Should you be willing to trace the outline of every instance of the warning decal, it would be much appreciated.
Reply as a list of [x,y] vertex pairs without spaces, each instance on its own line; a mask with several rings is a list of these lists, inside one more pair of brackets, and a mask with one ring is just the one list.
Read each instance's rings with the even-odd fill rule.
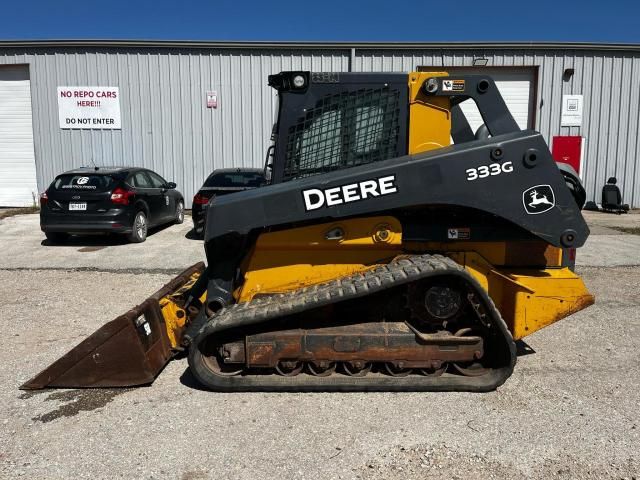
[[442,85],[442,90],[446,92],[463,92],[465,89],[465,80],[443,80]]
[[447,239],[464,240],[469,240],[471,236],[471,232],[470,228],[448,228],[447,233]]

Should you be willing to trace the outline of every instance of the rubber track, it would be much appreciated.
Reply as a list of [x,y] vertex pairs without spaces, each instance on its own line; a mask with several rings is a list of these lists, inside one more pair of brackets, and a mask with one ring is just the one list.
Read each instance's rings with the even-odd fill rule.
[[[508,329],[491,299],[477,281],[456,262],[445,256],[425,254],[398,257],[388,264],[368,271],[286,293],[257,299],[249,302],[228,306],[209,319],[196,336],[189,352],[189,365],[196,378],[209,389],[221,391],[405,391],[490,391],[501,385],[511,375],[516,360],[515,345]],[[302,374],[292,377],[242,374],[235,376],[222,377],[211,374],[203,364],[198,345],[207,337],[231,329],[246,327],[343,301],[365,297],[387,289],[430,277],[443,275],[452,275],[464,278],[482,300],[493,327],[499,331],[505,343],[504,347],[509,353],[509,360],[505,365],[479,377],[452,376],[430,377],[415,375],[400,377],[377,375],[354,377],[339,374],[323,377]]]

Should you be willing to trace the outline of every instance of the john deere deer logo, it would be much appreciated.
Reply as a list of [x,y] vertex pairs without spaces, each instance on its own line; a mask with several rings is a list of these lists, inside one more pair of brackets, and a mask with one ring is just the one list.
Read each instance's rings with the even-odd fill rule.
[[555,197],[552,188],[548,185],[538,185],[533,187],[532,187],[523,192],[523,204],[525,209],[528,214],[538,214],[543,213],[551,209],[555,206]]

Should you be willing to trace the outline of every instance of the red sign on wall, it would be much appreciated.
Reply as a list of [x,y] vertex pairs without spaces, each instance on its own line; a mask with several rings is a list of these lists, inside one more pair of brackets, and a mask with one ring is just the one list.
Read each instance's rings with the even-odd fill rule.
[[207,108],[217,108],[218,104],[218,100],[217,93],[216,91],[208,91],[207,93],[206,91],[207,104]]
[[555,161],[571,165],[579,175],[582,162],[582,155],[583,137],[579,136],[554,136],[552,146],[552,155]]

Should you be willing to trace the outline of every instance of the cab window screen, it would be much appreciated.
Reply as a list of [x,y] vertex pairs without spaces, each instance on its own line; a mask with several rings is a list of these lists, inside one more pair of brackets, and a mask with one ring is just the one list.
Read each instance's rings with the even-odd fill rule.
[[77,175],[63,175],[57,178],[54,183],[54,188],[57,190],[81,191],[79,190],[92,191],[104,191],[109,190],[113,182],[113,178],[107,175],[85,175],[79,174]]
[[366,154],[374,151],[378,146],[383,135],[384,119],[384,109],[378,106],[366,106],[357,108],[356,113],[356,124],[354,144],[355,154]]
[[288,130],[284,176],[283,181],[392,158],[398,154],[399,124],[399,91],[388,88],[367,89],[326,96],[310,109]]

